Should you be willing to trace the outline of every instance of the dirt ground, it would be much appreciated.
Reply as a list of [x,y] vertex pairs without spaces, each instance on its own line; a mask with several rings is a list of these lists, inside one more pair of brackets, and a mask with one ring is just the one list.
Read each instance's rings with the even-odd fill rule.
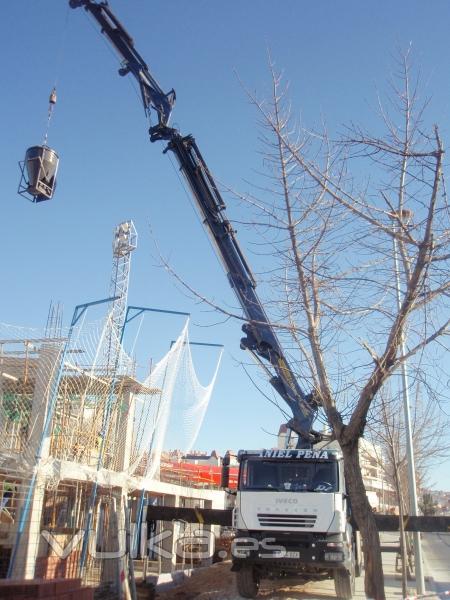
[[208,600],[230,600],[235,598],[239,598],[234,583],[234,574],[230,572],[231,562],[223,562],[215,564],[208,568],[201,569],[180,585],[170,590],[156,594],[156,600],[189,600],[193,599]]
[[[180,585],[165,592],[156,593],[156,600],[237,600],[241,598],[237,593],[234,574],[230,571],[231,561],[214,564],[208,568],[198,570],[188,579]],[[263,582],[257,598],[263,600],[308,600],[312,599],[323,600],[335,599],[334,590],[330,581],[319,584],[313,584],[315,589],[311,589],[310,584],[295,586],[283,587],[277,586],[276,588],[269,582]]]

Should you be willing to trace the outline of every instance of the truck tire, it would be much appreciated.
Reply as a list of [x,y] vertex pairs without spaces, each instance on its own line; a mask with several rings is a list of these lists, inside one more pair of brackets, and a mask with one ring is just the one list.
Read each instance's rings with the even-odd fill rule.
[[239,595],[245,598],[256,598],[259,590],[259,580],[256,575],[253,567],[249,565],[244,565],[240,570],[236,572],[237,587]]
[[350,572],[346,569],[336,569],[334,573],[334,581],[335,585],[336,597],[340,600],[350,600],[354,597],[355,587],[355,582],[354,563],[352,563],[352,567]]

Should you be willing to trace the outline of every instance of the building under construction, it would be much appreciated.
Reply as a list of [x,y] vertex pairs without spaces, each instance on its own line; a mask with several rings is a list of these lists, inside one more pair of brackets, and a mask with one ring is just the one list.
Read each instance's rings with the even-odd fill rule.
[[[208,387],[202,387],[195,376],[190,351],[187,321],[169,351],[142,381],[137,378],[135,362],[123,349],[123,329],[129,319],[143,315],[147,309],[126,306],[131,249],[136,246],[131,222],[116,228],[110,296],[104,300],[76,306],[69,330],[53,326],[41,332],[3,325],[0,331],[0,576],[15,579],[78,577],[98,589],[108,588],[113,593],[128,585],[130,574],[130,557],[134,557],[134,568],[143,575],[150,573],[169,573],[186,565],[184,554],[178,551],[179,540],[190,534],[189,524],[147,521],[147,506],[152,505],[215,508],[224,508],[224,493],[218,489],[217,474],[210,478],[168,467],[169,458],[161,460],[167,427],[174,409],[182,411],[187,425],[186,439],[195,440],[210,398],[216,375]],[[214,549],[213,542],[208,555],[198,560],[209,561]],[[188,566],[199,561],[190,554]],[[171,532],[160,541],[162,529]]]

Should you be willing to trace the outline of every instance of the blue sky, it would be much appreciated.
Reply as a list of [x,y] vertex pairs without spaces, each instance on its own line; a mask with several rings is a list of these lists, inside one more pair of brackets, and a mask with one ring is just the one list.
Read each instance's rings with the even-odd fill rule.
[[[221,374],[197,446],[206,450],[271,445],[273,439],[263,432],[277,432],[280,414],[259,395],[238,364],[244,357],[239,349],[240,325],[232,322],[211,325],[224,320],[188,298],[158,264],[153,237],[175,268],[192,286],[219,303],[235,307],[235,300],[199,221],[161,145],[149,143],[143,111],[130,79],[117,76],[117,61],[81,10],[70,10],[64,0],[16,0],[3,8],[3,49],[0,164],[2,176],[1,219],[3,234],[1,321],[30,326],[44,326],[50,300],[63,302],[67,322],[75,304],[106,296],[109,284],[112,228],[122,220],[133,218],[139,234],[139,249],[134,253],[129,301],[137,304],[192,312],[191,340],[224,343],[226,348]],[[252,1],[244,2],[115,0],[112,4],[163,89],[177,89],[177,101],[172,122],[184,133],[193,133],[212,171],[220,181],[236,189],[246,189],[246,180],[256,178],[261,167],[256,116],[238,80],[262,96],[271,88],[267,65],[267,48],[289,81],[293,105],[304,122],[312,126],[324,118],[333,132],[350,120],[371,124],[377,89],[384,91],[397,48],[405,48],[412,41],[416,63],[421,67],[426,95],[433,96],[429,115],[440,124],[444,141],[448,138],[450,118],[450,94],[448,29],[450,6],[447,1],[345,2]],[[34,206],[16,194],[19,175],[17,164],[27,147],[41,142],[45,126],[48,94],[57,78],[58,101],[48,140],[61,156],[58,187],[54,200]],[[149,352],[156,361],[182,324],[175,319],[154,316],[146,322]],[[194,354],[203,381],[211,375],[216,354],[197,349]],[[450,489],[449,461],[432,472],[431,480],[438,487]],[[228,200],[229,217],[241,218],[243,208]],[[249,239],[246,230],[238,232],[244,248]]]

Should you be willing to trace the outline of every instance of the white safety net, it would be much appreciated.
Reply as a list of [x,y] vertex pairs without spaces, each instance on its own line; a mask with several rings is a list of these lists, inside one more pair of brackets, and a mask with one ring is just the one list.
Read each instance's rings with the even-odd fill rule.
[[[92,321],[88,319],[88,310],[84,311],[71,331],[58,332],[58,337],[48,337],[45,332],[0,324],[0,523],[12,552],[9,568],[11,576],[32,577],[52,572],[48,557],[38,557],[39,537],[30,545],[26,532],[40,527],[74,529],[86,527],[88,515],[93,514],[93,524],[100,532],[102,507],[111,505],[115,493],[127,494],[127,490],[152,489],[152,481],[159,479],[161,459],[169,426],[176,427],[178,449],[190,450],[195,442],[210,399],[217,373],[217,368],[210,384],[204,388],[198,381],[190,352],[187,322],[168,352],[153,368],[149,376],[141,382],[135,375],[135,361],[124,351],[113,322],[110,307],[102,306],[109,311],[106,316]],[[75,552],[70,573],[78,576],[81,562]],[[29,572],[25,553],[36,558],[35,566]],[[141,345],[144,349],[148,346],[142,334]]]
[[[0,467],[6,480],[11,472],[20,476],[30,475],[38,462],[41,467],[56,461],[72,464],[76,474],[84,470],[86,478],[93,479],[100,470],[107,470],[130,477],[158,478],[160,459],[170,429],[179,451],[186,452],[193,448],[206,412],[217,375],[220,358],[210,383],[205,386],[201,385],[196,375],[190,347],[187,322],[168,352],[152,369],[150,375],[141,382],[135,376],[135,362],[124,350],[111,327],[111,311],[105,318],[92,322],[83,317],[69,335],[68,330],[56,338],[48,338],[41,331],[0,324]],[[61,476],[58,470],[47,468],[45,472],[49,486],[56,487]]]
[[135,427],[129,473],[138,475],[151,479],[155,477],[159,470],[161,453],[164,447],[169,429],[176,432],[177,449],[183,452],[191,450],[195,443],[207,409],[215,383],[220,362],[220,357],[210,383],[203,387],[198,380],[193,363],[188,332],[188,322],[182,332],[165,357],[156,364],[143,384],[143,390],[135,395]]

